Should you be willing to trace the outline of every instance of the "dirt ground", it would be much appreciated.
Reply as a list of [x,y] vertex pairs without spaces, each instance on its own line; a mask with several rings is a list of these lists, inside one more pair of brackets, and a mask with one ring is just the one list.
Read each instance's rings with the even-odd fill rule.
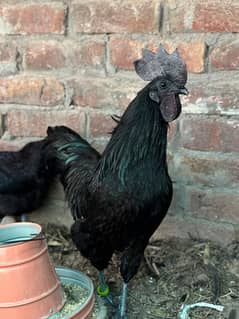
[[[206,302],[225,306],[224,311],[220,312],[207,308],[195,308],[190,311],[190,319],[239,319],[239,242],[235,242],[223,248],[211,242],[205,242],[192,239],[188,240],[171,239],[150,243],[145,252],[145,258],[136,277],[130,282],[127,309],[127,319],[174,319],[179,318],[181,305],[199,302]],[[98,282],[97,273],[87,260],[83,258],[72,244],[68,229],[50,224],[43,227],[48,243],[49,251],[55,264],[67,266],[82,271],[91,278],[96,286]],[[114,302],[118,303],[121,281],[118,267],[119,263],[116,255],[106,271],[106,276],[109,283]],[[107,305],[109,319],[113,318],[113,308]]]

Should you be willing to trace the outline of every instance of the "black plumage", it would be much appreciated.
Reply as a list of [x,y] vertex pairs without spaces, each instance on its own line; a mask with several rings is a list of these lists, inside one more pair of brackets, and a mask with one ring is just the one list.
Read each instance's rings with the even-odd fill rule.
[[[68,128],[62,126],[48,129],[49,149],[49,156],[57,160],[57,165],[69,204],[75,221],[71,229],[72,239],[83,255],[100,271],[106,268],[113,253],[117,251],[122,252],[120,269],[123,280],[125,286],[136,273],[143,257],[144,251],[149,239],[166,215],[172,199],[172,183],[168,173],[166,158],[167,136],[168,122],[178,117],[181,111],[181,105],[178,95],[187,93],[181,82],[177,83],[171,75],[166,73],[159,75],[137,94],[136,98],[132,101],[121,118],[116,118],[117,126],[113,131],[111,138],[102,155],[97,152],[90,144],[77,134]],[[122,297],[119,318],[124,318],[125,312],[125,297]]]
[[53,165],[50,169],[49,163],[46,162],[45,151],[46,140],[44,138],[43,140],[27,143],[21,150],[13,152],[10,151],[0,152],[0,216],[2,217],[8,215],[17,216],[23,214],[28,213],[37,208],[41,205],[46,194],[50,183],[54,174]]

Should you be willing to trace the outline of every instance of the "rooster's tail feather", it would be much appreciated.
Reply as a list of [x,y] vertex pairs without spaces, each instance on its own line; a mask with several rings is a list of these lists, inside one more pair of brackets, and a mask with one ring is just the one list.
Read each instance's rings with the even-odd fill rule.
[[58,126],[54,127],[48,127],[47,132],[47,143],[46,152],[49,159],[54,159],[56,164],[56,169],[58,173],[62,173],[72,162],[77,161],[84,159],[88,160],[93,159],[98,159],[100,155],[90,144],[77,133],[71,129],[65,126]]

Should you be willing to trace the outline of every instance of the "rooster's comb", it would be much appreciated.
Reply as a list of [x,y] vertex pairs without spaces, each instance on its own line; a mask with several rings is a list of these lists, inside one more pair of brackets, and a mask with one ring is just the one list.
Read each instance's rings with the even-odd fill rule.
[[186,65],[184,61],[180,56],[177,49],[170,55],[164,48],[161,43],[159,49],[156,53],[150,51],[146,49],[143,49],[142,54],[142,58],[134,62],[136,72],[143,80],[147,81],[151,81],[159,76],[168,75],[172,78],[173,81],[177,82],[179,86],[183,87],[187,80],[187,70]]

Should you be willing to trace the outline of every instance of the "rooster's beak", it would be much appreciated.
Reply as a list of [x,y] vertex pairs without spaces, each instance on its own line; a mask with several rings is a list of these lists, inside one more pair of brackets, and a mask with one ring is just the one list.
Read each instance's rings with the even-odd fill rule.
[[189,94],[189,90],[188,92],[187,88],[184,87],[179,89],[179,94],[188,95]]

